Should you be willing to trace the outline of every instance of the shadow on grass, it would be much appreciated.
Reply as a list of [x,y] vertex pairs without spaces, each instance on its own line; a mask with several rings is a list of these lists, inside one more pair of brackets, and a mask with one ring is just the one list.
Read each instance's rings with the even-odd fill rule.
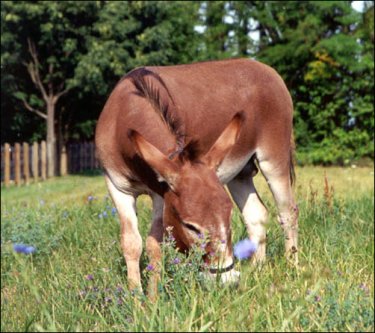
[[89,177],[104,176],[104,170],[100,168],[95,169],[85,170],[79,172],[69,173],[70,176],[84,176]]

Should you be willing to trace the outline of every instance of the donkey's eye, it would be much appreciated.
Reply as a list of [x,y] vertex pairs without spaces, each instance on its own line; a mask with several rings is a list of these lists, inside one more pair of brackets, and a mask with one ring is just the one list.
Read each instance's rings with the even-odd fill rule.
[[198,234],[200,234],[201,233],[199,229],[193,225],[189,223],[183,222],[181,223],[188,229]]

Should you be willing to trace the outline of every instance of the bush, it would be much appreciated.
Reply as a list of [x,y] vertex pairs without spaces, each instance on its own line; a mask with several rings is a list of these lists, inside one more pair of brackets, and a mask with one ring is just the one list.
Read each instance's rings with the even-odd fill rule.
[[340,128],[336,128],[333,132],[331,136],[324,138],[322,142],[318,144],[316,143],[309,148],[305,148],[297,149],[297,160],[299,164],[316,164],[331,165],[335,164],[342,165],[347,165],[364,157],[367,157],[373,159],[374,149],[374,143],[373,141],[366,132],[355,129],[348,132]]

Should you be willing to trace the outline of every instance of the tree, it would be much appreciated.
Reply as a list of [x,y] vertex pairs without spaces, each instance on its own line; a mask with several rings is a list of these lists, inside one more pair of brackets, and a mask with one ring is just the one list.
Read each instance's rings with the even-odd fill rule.
[[227,21],[229,17],[228,13],[229,7],[229,3],[225,1],[203,1],[200,6],[200,22],[204,29],[202,36],[203,44],[199,56],[199,60],[211,60],[227,58],[232,55],[231,45],[229,35],[230,30],[231,32],[231,23]]
[[[160,1],[18,2],[2,1],[1,6],[1,27],[2,31],[1,74],[2,138],[17,140],[39,139],[46,132],[52,150],[57,132],[66,139],[92,139],[96,121],[108,95],[121,77],[135,67],[149,65],[167,65],[242,56],[256,58],[274,67],[284,79],[292,95],[295,106],[295,133],[298,157],[302,162],[325,163],[344,163],[365,156],[373,158],[374,146],[373,90],[374,72],[374,1],[365,1],[364,13],[358,13],[352,9],[350,1],[204,1],[192,2]],[[259,33],[259,39],[251,39],[251,33]]]
[[373,60],[366,48],[367,43],[359,32],[361,19],[361,15],[353,10],[349,1],[311,2],[283,2],[257,4],[257,18],[263,39],[259,40],[259,50],[257,57],[276,68],[284,78],[295,102],[295,129],[300,159],[306,162],[321,163],[345,163],[364,156],[372,157],[374,152],[373,139]]
[[81,60],[76,70],[75,81],[88,93],[95,93],[106,97],[119,79],[129,71],[137,66],[156,65],[166,65],[191,62],[195,60],[197,53],[197,34],[194,29],[194,25],[197,19],[197,12],[198,4],[191,2],[136,1],[132,2],[112,1],[105,3],[101,10],[99,19],[93,26],[94,35],[87,37],[88,53]]
[[233,36],[235,47],[235,51],[237,56],[245,57],[250,55],[254,53],[254,43],[250,37],[250,33],[257,30],[256,22],[252,19],[254,15],[255,8],[254,1],[230,1],[230,8],[229,12],[233,20],[233,24],[232,22],[234,36]]
[[42,118],[46,123],[46,132],[48,168],[48,177],[55,175],[56,145],[56,136],[55,129],[57,105],[62,96],[66,95],[74,86],[70,80],[73,76],[75,67],[79,60],[81,53],[85,52],[85,37],[90,30],[90,26],[95,20],[99,9],[96,2],[47,2],[41,1],[31,2],[15,2],[5,1],[1,3],[2,29],[2,74],[12,85],[13,96],[20,100],[24,109]]

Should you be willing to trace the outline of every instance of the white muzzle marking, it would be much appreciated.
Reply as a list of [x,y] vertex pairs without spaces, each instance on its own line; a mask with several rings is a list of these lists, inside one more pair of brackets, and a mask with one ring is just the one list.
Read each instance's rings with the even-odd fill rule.
[[240,276],[240,272],[236,271],[234,268],[234,263],[232,263],[232,264],[224,268],[212,268],[210,269],[206,272],[202,272],[200,273],[206,281],[214,282],[217,281],[224,285],[237,285],[239,282]]

